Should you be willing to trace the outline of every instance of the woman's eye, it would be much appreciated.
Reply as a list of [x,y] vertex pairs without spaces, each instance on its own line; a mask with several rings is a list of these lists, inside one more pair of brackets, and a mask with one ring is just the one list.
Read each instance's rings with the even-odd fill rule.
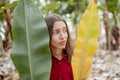
[[56,31],[56,34],[59,34],[59,31]]
[[54,31],[53,34],[59,34],[59,33],[58,29],[57,31]]
[[67,32],[67,30],[65,29],[63,29],[63,32]]

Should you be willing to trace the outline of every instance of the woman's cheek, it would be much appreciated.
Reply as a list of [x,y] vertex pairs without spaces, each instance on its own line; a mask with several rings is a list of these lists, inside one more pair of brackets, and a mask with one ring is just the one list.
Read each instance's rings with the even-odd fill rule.
[[66,40],[68,38],[68,34],[66,32]]

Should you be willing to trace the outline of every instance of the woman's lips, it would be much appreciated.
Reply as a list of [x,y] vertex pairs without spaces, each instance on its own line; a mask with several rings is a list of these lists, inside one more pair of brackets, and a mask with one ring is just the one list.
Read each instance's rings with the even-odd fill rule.
[[60,41],[59,44],[64,45],[66,44],[66,41]]

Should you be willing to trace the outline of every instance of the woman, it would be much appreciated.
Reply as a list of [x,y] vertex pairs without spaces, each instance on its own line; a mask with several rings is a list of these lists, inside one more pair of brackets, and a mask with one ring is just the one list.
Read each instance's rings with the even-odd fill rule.
[[51,69],[50,80],[73,80],[73,76],[71,64],[71,60],[72,50],[70,35],[68,29],[67,23],[66,22],[62,17],[57,14],[53,14],[49,15],[45,18],[48,28],[50,39],[49,45],[50,47],[52,59],[52,67]]

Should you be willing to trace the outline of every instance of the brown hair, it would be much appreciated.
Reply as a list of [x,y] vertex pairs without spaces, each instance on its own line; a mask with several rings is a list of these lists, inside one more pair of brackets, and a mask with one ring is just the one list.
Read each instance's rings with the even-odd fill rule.
[[[70,34],[68,28],[66,21],[59,15],[54,13],[55,14],[51,14],[46,17],[45,16],[45,21],[46,21],[49,33],[50,39],[49,45],[50,47],[50,51],[51,49],[51,40],[52,34],[53,26],[56,21],[63,21],[65,23],[67,30],[68,37],[66,46],[65,50],[63,50],[67,55],[70,63],[71,61],[71,57],[73,52],[72,47]],[[51,52],[52,54],[52,51]]]

